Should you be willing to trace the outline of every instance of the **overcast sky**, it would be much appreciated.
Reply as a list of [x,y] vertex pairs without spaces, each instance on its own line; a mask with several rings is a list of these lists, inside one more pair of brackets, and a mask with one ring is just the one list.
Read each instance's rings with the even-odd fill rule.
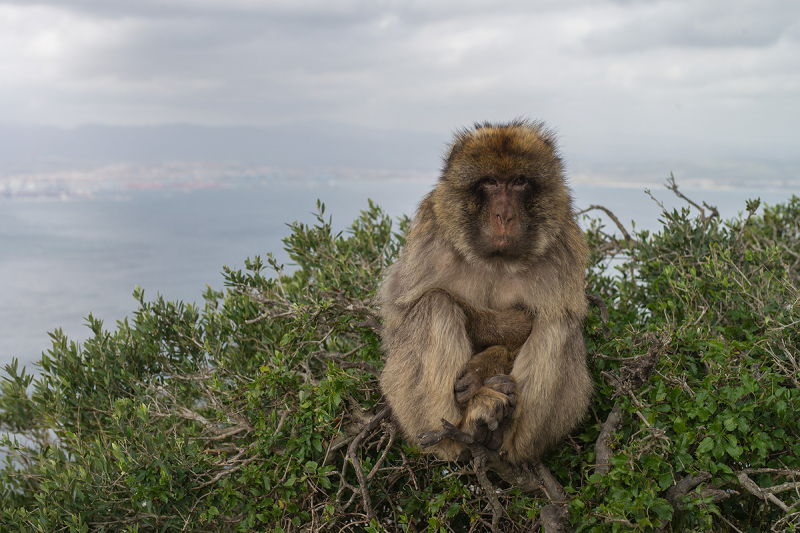
[[563,151],[601,162],[605,154],[630,154],[632,159],[669,159],[675,153],[697,160],[751,160],[786,166],[800,151],[800,1],[701,0],[683,1],[523,0],[491,1],[267,0],[0,0],[0,124],[33,124],[71,127],[83,124],[148,125],[172,123],[263,126],[321,120],[371,128],[447,135],[457,127],[484,120],[507,120],[520,116],[544,120],[559,131]]

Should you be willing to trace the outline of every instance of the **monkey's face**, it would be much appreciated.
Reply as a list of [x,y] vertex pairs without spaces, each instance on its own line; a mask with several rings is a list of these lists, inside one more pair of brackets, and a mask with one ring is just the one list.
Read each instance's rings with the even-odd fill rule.
[[529,261],[542,254],[563,225],[565,218],[571,216],[570,197],[562,176],[561,163],[555,152],[553,137],[536,124],[519,122],[501,126],[483,125],[459,134],[452,145],[441,180],[434,193],[435,211],[440,225],[449,241],[468,257],[507,263],[516,260]]
[[477,224],[471,224],[474,240],[473,246],[480,255],[489,257],[506,255],[515,256],[520,254],[520,248],[525,239],[526,215],[524,207],[534,187],[526,176],[504,175],[490,173],[480,179],[475,186],[475,196],[479,201],[479,212]]

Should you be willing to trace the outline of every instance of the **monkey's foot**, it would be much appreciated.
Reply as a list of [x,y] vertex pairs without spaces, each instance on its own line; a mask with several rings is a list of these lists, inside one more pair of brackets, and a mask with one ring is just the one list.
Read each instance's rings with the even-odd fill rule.
[[516,405],[515,383],[509,375],[501,374],[487,380],[470,401],[461,424],[461,430],[473,436],[474,440],[481,443],[491,450],[498,450],[502,443],[504,430],[510,420]]
[[467,370],[463,375],[456,383],[454,388],[455,398],[458,405],[462,411],[466,410],[471,400],[483,386],[483,379],[479,372]]

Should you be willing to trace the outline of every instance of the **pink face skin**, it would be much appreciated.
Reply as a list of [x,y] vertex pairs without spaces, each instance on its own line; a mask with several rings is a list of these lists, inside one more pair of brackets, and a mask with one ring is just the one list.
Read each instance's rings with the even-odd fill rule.
[[501,252],[514,243],[521,233],[522,229],[517,211],[521,203],[521,196],[529,186],[528,182],[525,178],[517,176],[492,176],[481,179],[480,188],[486,193],[489,200],[489,231],[487,236],[496,250]]

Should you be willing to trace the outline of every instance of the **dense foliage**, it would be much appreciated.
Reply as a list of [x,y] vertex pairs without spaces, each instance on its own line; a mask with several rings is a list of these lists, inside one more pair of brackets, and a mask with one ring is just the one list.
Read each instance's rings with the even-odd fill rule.
[[[383,407],[377,377],[382,364],[376,315],[369,303],[383,268],[397,257],[408,221],[402,219],[396,232],[380,209],[371,205],[346,233],[334,234],[321,206],[317,225],[294,224],[285,244],[298,270],[286,276],[272,258],[248,260],[245,271],[225,270],[225,292],[207,289],[204,306],[145,299],[143,290],[134,294],[141,304],[133,319],[106,331],[99,319],[87,318],[95,337],[78,346],[56,331],[35,380],[12,364],[6,367],[0,393],[0,426],[6,463],[0,473],[0,530],[17,532],[88,531],[484,531],[491,528],[493,509],[485,484],[476,482],[475,465],[438,462],[402,442],[389,419],[377,416]],[[800,366],[800,293],[800,198],[755,214],[755,202],[743,216],[727,222],[686,209],[662,213],[663,229],[612,237],[598,221],[588,222],[592,254],[587,291],[597,296],[585,332],[597,393],[584,425],[543,461],[567,493],[569,518],[576,531],[794,531],[800,527]],[[532,531],[548,501],[543,491],[523,491],[490,472],[491,495],[503,505],[498,527],[504,531]],[[596,461],[604,442],[611,461]],[[619,424],[606,420],[616,410]]]

